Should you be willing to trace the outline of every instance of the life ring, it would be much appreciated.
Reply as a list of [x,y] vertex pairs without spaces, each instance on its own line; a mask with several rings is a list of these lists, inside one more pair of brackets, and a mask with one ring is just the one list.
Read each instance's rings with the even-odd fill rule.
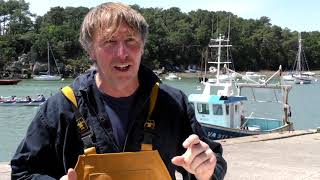
[[209,72],[213,72],[212,73],[216,72],[216,68],[214,66],[210,66],[209,68]]

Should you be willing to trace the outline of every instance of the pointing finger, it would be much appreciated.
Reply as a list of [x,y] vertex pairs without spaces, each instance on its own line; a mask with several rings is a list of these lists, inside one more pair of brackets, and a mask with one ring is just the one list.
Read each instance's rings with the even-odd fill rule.
[[177,156],[171,159],[171,161],[172,163],[178,166],[180,166],[184,167],[185,165],[184,157],[182,156]]
[[194,134],[190,135],[183,143],[183,147],[185,148],[188,148],[193,145],[201,143],[200,142],[200,140],[198,136]]

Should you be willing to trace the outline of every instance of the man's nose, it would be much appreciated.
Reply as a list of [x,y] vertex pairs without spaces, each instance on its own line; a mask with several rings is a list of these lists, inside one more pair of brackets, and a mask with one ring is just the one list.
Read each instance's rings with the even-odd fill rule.
[[128,50],[126,45],[125,42],[121,41],[118,43],[117,53],[117,57],[118,55],[119,59],[124,61],[124,59],[125,61],[128,55]]

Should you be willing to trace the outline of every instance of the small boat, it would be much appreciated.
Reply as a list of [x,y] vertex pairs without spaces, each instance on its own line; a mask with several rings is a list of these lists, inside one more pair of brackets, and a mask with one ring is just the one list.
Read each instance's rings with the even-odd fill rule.
[[32,102],[26,101],[2,101],[4,102],[0,102],[0,106],[39,106],[45,102],[43,101],[30,101]]
[[41,75],[33,77],[34,80],[43,81],[57,81],[62,79],[63,78],[59,75]]
[[253,72],[249,71],[248,73],[247,71],[243,77],[244,80],[250,80],[259,81],[263,82],[264,81],[266,76],[264,75],[258,74],[255,72]]
[[20,79],[0,79],[0,85],[15,85],[21,81]]
[[166,77],[165,75],[165,79],[168,80],[178,80],[176,79],[180,80],[182,78],[178,76],[173,73],[169,73]]
[[28,95],[26,98],[17,98],[16,96],[8,97],[0,97],[0,106],[39,106],[45,102],[46,100],[44,96],[42,94],[35,99],[31,99]]

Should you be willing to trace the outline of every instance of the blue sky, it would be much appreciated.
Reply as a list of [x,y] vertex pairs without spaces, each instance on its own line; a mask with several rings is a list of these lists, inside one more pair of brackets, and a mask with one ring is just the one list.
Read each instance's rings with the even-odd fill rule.
[[[266,16],[270,18],[273,25],[277,25],[283,28],[287,27],[292,30],[301,31],[320,31],[320,0],[244,0],[122,0],[121,2],[128,4],[137,4],[141,7],[157,7],[166,9],[172,7],[179,7],[183,12],[187,12],[198,9],[206,9],[212,11],[223,10],[231,12],[240,17],[247,19],[251,18],[254,19],[258,19],[262,16]],[[107,1],[103,0],[24,0],[30,3],[30,11],[39,15],[44,15],[51,7],[59,6],[64,7],[68,6],[79,7],[77,6],[92,7]]]

